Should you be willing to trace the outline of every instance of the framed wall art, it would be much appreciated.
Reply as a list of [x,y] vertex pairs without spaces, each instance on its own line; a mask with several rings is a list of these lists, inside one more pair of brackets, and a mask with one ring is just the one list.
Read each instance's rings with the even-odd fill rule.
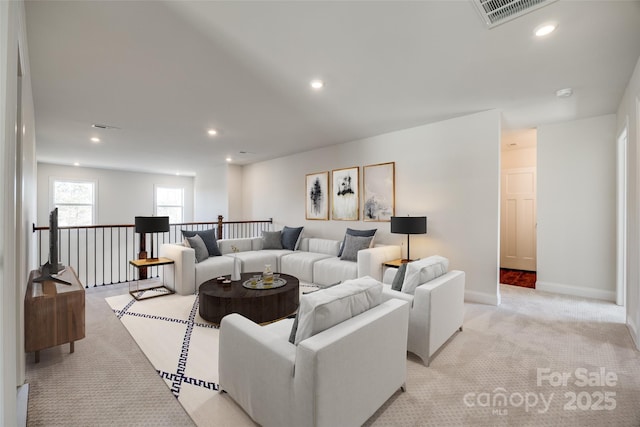
[[395,161],[386,163],[364,166],[363,171],[363,190],[364,198],[363,221],[390,221],[391,217],[395,215]]
[[333,220],[350,220],[354,221],[359,219],[359,167],[349,167],[351,168],[338,169],[332,171],[332,190],[331,207]]
[[305,206],[306,204],[305,215],[307,220],[328,220],[329,210],[329,172],[322,172],[318,173],[307,174],[305,181]]

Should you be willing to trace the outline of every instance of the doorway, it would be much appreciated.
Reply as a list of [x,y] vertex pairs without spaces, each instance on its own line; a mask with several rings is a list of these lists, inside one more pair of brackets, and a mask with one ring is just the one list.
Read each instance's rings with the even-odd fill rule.
[[536,192],[537,188],[537,164],[536,157],[537,133],[535,128],[515,131],[504,131],[502,135],[501,164],[500,229],[500,270],[501,283],[517,285],[531,288],[535,288],[537,260],[537,238],[536,234],[537,214]]

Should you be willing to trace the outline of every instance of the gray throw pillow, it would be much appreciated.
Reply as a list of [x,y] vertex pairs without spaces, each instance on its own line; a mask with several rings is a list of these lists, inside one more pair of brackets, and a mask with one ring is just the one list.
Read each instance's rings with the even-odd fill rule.
[[391,285],[392,290],[401,291],[405,276],[407,267],[407,263],[402,263],[399,268],[398,268]]
[[357,261],[357,254],[360,250],[369,248],[372,240],[374,236],[365,237],[355,236],[348,234],[345,237],[345,242],[343,248],[342,254],[340,257],[341,260],[350,261]]
[[341,257],[343,252],[346,241],[346,236],[348,235],[364,237],[371,237],[375,236],[377,229],[363,230],[358,230],[347,228],[345,235],[345,238],[344,238],[337,256]]
[[303,227],[299,227],[295,228],[284,226],[282,230],[282,248],[294,251],[298,249],[300,237],[303,231]]
[[283,249],[281,241],[281,235],[282,235],[281,231],[277,231],[271,232],[267,231],[263,231],[263,249]]
[[195,250],[195,257],[197,263],[201,262],[207,259],[209,255],[207,248],[202,238],[198,235],[191,237],[186,237],[189,246]]
[[186,230],[181,230],[184,238],[193,237],[197,235],[201,237],[207,249],[209,256],[222,256],[218,246],[214,229],[208,229],[206,230],[200,230],[196,231]]

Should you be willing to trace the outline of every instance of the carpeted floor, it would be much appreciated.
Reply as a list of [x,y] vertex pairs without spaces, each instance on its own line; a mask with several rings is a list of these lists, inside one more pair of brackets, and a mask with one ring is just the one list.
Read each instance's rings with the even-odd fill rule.
[[536,272],[501,268],[500,271],[500,283],[510,285],[523,287],[528,288],[535,289],[536,281],[537,279]]
[[[425,368],[411,353],[407,360],[407,391],[397,393],[367,421],[366,426],[640,426],[640,353],[635,348],[626,326],[624,308],[609,302],[558,295],[514,286],[500,286],[502,304],[498,307],[466,302],[464,331],[455,335]],[[28,356],[27,377],[30,387],[28,425],[33,426],[153,426],[157,425],[190,426],[194,424],[104,300],[107,296],[126,293],[127,288],[122,286],[87,291],[87,337],[76,343],[76,353],[69,354],[67,345],[41,352],[41,364],[33,364],[33,354]],[[229,406],[216,408],[215,418],[202,425],[237,426],[237,420],[227,415],[226,410],[237,410],[237,405],[229,401]],[[254,425],[249,420],[239,425]]]

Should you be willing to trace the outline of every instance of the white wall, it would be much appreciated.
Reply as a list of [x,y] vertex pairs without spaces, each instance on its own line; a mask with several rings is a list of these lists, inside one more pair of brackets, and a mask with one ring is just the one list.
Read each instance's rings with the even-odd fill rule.
[[229,205],[227,183],[228,178],[227,173],[228,165],[220,167],[214,167],[206,169],[197,170],[194,184],[196,197],[195,202],[195,210],[194,221],[199,222],[217,221],[218,215],[222,215],[228,220],[229,210]]
[[[35,221],[35,137],[34,112],[26,36],[24,5],[21,1],[9,2],[0,2],[0,180],[0,286],[0,385],[0,425],[12,426],[18,424],[18,416],[16,408],[16,387],[24,383],[25,369],[23,314],[23,304],[28,266],[36,258],[30,224]],[[18,82],[19,68],[22,74],[21,92]],[[17,118],[21,116],[22,126],[17,126]],[[22,134],[16,136],[16,130]]]
[[340,221],[305,221],[305,174],[355,166],[359,166],[362,179],[362,166],[391,161],[396,161],[396,215],[426,215],[428,219],[428,235],[411,237],[411,255],[413,259],[438,253],[451,259],[451,268],[466,270],[466,296],[467,300],[499,305],[498,280],[499,170],[500,146],[500,112],[494,110],[485,112],[293,155],[244,167],[243,184],[243,211],[246,218],[274,218],[276,227],[305,225],[304,235],[341,239],[346,227],[363,229],[378,228],[376,241],[405,245],[406,235],[390,235],[388,222]]
[[538,127],[538,254],[537,289],[615,301],[615,288],[616,182],[615,115],[607,115],[576,121],[542,126]]
[[38,226],[48,226],[48,213],[52,208],[50,204],[50,178],[93,180],[97,182],[97,207],[96,224],[133,224],[135,216],[146,216],[154,214],[155,202],[155,186],[179,187],[184,189],[184,222],[193,221],[194,209],[194,178],[179,176],[120,171],[105,169],[76,167],[50,164],[46,163],[38,163]]
[[640,350],[640,226],[640,175],[638,171],[640,163],[640,57],[634,72],[626,89],[618,110],[617,117],[616,137],[628,123],[628,161],[627,168],[628,172],[627,229],[627,293],[626,297],[627,323],[636,345]]

